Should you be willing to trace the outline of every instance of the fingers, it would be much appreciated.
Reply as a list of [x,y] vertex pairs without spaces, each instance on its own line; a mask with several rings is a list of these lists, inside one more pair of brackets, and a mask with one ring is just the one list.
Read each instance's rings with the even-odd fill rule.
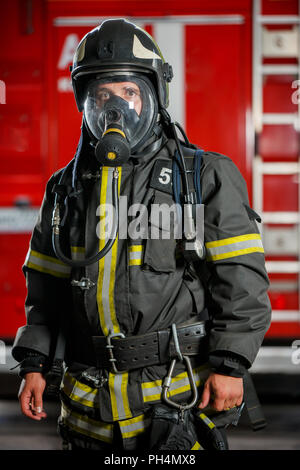
[[43,410],[43,401],[42,397],[44,388],[43,382],[35,381],[28,381],[23,380],[20,388],[19,395],[19,399],[22,413],[29,418],[34,420],[39,421],[43,418],[47,418],[47,414]]
[[212,373],[207,380],[204,386],[201,403],[199,404],[199,408],[204,408],[209,405],[217,411],[227,410],[241,405],[243,398],[243,383],[242,379]]
[[202,409],[206,407],[209,404],[211,396],[210,391],[210,386],[208,380],[205,384],[203,392],[201,401],[198,407]]
[[21,393],[20,398],[20,404],[22,413],[29,418],[39,421],[41,418],[40,416],[36,414],[33,404],[34,398],[34,396],[31,390],[25,388],[23,392]]
[[42,395],[41,391],[37,390],[36,389],[35,394],[33,397],[31,408],[36,417],[43,418],[44,418],[47,416],[45,412],[43,410],[43,404]]

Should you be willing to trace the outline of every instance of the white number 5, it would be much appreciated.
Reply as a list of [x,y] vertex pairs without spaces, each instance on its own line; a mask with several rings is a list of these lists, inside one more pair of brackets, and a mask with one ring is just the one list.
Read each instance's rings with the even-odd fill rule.
[[170,181],[171,176],[170,175],[172,172],[172,170],[168,168],[164,167],[161,170],[160,174],[158,179],[161,184],[168,184]]

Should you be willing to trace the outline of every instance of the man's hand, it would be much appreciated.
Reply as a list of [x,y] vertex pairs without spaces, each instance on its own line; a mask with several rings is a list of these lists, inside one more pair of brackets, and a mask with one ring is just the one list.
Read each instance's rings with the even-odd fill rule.
[[43,394],[46,384],[46,382],[42,374],[37,372],[27,373],[21,384],[18,396],[22,412],[24,415],[34,420],[40,421],[42,418],[46,418],[47,414],[43,410]]
[[198,405],[200,409],[204,408],[210,404],[216,411],[221,411],[241,405],[243,398],[243,379],[234,377],[227,376],[215,373],[211,373],[205,383],[202,395],[201,403]]

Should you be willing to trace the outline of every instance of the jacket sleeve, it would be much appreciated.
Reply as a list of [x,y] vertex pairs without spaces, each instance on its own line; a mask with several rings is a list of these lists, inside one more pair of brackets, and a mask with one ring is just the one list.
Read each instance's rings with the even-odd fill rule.
[[202,197],[204,205],[204,223],[206,256],[208,276],[207,285],[210,301],[211,328],[209,342],[209,355],[220,355],[240,358],[242,363],[248,368],[252,365],[271,322],[271,310],[269,298],[267,292],[269,282],[265,266],[264,252],[260,235],[255,219],[260,218],[249,206],[246,183],[236,166],[228,157],[210,152],[204,155],[204,166],[201,177],[202,185]]
[[23,268],[26,279],[27,297],[25,302],[26,324],[18,329],[12,351],[13,357],[18,361],[22,361],[30,351],[49,356],[59,328],[61,314],[64,310],[68,295],[69,287],[70,268],[57,259],[52,248],[51,239],[52,235],[51,224],[54,196],[51,190],[57,178],[54,174],[47,185],[39,216],[31,237],[30,245]]

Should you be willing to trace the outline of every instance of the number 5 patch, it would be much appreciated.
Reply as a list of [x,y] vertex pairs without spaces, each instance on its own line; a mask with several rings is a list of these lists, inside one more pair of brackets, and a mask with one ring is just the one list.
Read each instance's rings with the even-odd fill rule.
[[172,161],[160,159],[158,159],[154,165],[150,182],[150,187],[154,188],[167,193],[171,194],[173,193],[172,184]]

